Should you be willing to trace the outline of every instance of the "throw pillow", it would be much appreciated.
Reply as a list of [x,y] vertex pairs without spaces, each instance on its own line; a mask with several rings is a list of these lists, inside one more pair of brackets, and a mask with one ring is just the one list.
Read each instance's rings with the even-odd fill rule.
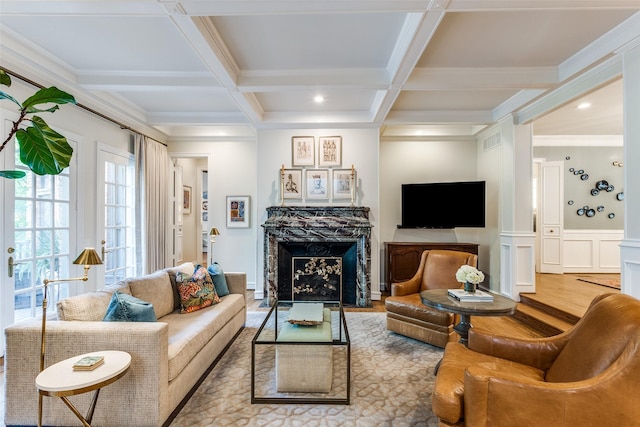
[[193,275],[189,275],[181,272],[176,273],[176,279],[181,301],[181,313],[190,313],[220,302],[220,299],[215,290],[211,277],[206,268],[200,265],[196,265]]
[[213,281],[214,286],[219,297],[227,296],[230,293],[223,270],[216,261],[208,267],[208,271]]
[[155,322],[157,319],[152,304],[116,290],[113,294],[105,315],[102,321],[120,321],[143,322]]

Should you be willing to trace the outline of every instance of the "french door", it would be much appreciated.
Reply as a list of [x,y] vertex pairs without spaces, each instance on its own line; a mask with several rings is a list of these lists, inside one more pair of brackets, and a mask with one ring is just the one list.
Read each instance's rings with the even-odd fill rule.
[[102,257],[105,268],[104,284],[108,285],[128,277],[136,276],[136,266],[135,201],[135,171],[133,157],[130,153],[119,152],[100,144],[98,154],[98,192],[97,196],[98,204],[98,218],[97,223],[101,228],[100,236]]
[[[2,231],[2,249],[4,256],[0,271],[2,278],[0,313],[2,330],[14,322],[39,316],[42,309],[44,279],[68,278],[78,276],[75,271],[70,271],[71,264],[77,254],[74,227],[76,220],[75,156],[71,166],[58,175],[37,176],[19,161],[19,145],[8,143],[2,153],[2,169],[9,170],[13,169],[25,171],[26,177],[19,179],[2,179],[0,196],[3,200]],[[48,298],[50,307],[55,307],[56,301],[69,295],[69,284],[62,282],[49,287]],[[10,120],[2,119],[4,134],[9,135]],[[1,354],[4,354],[4,340],[0,340]],[[70,145],[75,148],[78,144],[68,137]]]

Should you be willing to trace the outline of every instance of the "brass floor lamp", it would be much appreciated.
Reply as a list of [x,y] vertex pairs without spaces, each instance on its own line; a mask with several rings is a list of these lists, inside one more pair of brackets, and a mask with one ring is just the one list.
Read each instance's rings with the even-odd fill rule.
[[48,300],[47,294],[48,286],[51,283],[59,282],[82,281],[88,281],[88,271],[92,265],[101,265],[103,262],[97,253],[94,248],[85,248],[73,262],[73,264],[80,265],[84,265],[84,275],[78,278],[62,279],[44,279],[44,286],[42,306],[43,311],[42,316],[41,352],[40,357],[40,372],[44,371],[45,344],[47,308]]

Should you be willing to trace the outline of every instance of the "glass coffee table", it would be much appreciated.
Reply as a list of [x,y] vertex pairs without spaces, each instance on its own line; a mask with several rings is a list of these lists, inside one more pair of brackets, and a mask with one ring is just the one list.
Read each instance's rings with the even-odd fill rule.
[[326,404],[350,404],[350,341],[342,304],[335,301],[286,301],[276,300],[258,330],[252,341],[252,350],[251,403],[303,403]]

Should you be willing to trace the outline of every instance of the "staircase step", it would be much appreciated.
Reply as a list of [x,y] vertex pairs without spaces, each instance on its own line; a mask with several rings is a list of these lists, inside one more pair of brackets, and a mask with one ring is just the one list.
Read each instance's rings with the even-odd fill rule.
[[536,294],[532,294],[520,293],[520,303],[537,309],[572,325],[576,323],[580,320],[581,316],[563,310],[539,299]]
[[569,322],[556,316],[555,312],[549,313],[543,309],[523,303],[519,303],[516,312],[513,317],[517,320],[544,336],[552,336],[563,332],[571,328],[575,322]]

